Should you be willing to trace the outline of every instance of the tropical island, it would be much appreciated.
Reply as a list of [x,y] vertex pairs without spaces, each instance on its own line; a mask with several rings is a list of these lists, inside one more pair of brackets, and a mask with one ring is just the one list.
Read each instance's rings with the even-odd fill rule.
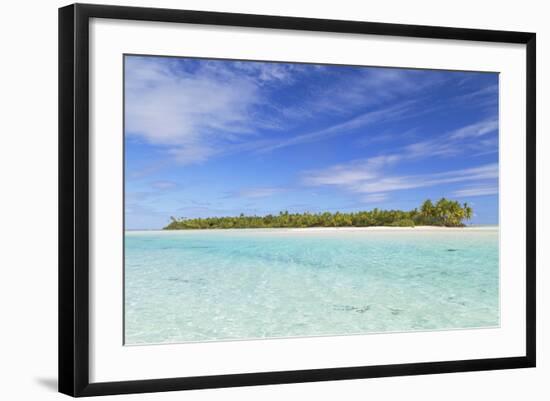
[[369,211],[362,211],[347,213],[338,212],[334,213],[327,212],[319,213],[289,213],[287,210],[276,215],[269,214],[264,216],[248,216],[243,214],[231,217],[182,218],[171,217],[171,221],[163,230],[173,230],[251,228],[297,228],[320,227],[371,227],[375,226],[398,227],[430,226],[451,227],[465,227],[464,221],[471,219],[474,210],[466,203],[441,198],[434,204],[429,198],[419,207],[409,211],[395,210],[381,210],[377,208]]

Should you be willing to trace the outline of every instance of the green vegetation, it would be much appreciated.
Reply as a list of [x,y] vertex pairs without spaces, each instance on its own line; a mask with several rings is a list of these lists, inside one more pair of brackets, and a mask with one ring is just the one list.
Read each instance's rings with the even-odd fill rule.
[[163,229],[167,230],[190,229],[218,229],[241,228],[295,228],[318,227],[365,227],[376,226],[413,227],[417,225],[423,225],[453,227],[464,227],[463,221],[471,219],[473,212],[472,208],[466,203],[462,205],[458,202],[442,198],[434,204],[428,199],[421,205],[420,210],[414,209],[410,211],[392,210],[380,210],[376,208],[370,211],[363,211],[348,213],[331,213],[327,212],[314,214],[310,213],[288,213],[288,211],[281,212],[277,215],[255,216],[246,216],[242,214],[236,217],[219,217],[197,218],[192,219],[171,217],[171,222]]

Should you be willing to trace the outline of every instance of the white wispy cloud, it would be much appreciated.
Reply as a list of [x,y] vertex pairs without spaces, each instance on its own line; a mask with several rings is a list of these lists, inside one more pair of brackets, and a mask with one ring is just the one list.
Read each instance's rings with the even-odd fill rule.
[[311,186],[338,185],[351,187],[360,183],[369,181],[378,178],[380,174],[380,170],[384,167],[395,163],[400,160],[400,155],[395,154],[393,155],[373,157],[365,160],[355,160],[348,163],[335,165],[322,170],[308,171],[304,173],[302,178],[304,183]]
[[159,180],[151,182],[151,186],[153,189],[162,190],[167,190],[172,189],[177,187],[177,183],[175,181],[167,180]]
[[396,121],[412,111],[414,102],[412,101],[407,101],[398,104],[379,109],[369,111],[341,123],[335,124],[323,129],[295,136],[291,138],[273,143],[259,148],[258,152],[263,153],[295,145],[323,140],[335,136],[348,134],[359,128],[363,128],[370,125],[390,120]]
[[456,170],[438,173],[419,175],[396,176],[382,177],[362,182],[350,187],[353,192],[369,193],[389,192],[406,189],[410,189],[435,186],[443,184],[494,179],[498,178],[498,164],[489,164],[467,169]]
[[[360,199],[364,201],[388,199],[388,193],[403,190],[432,187],[440,185],[467,182],[486,182],[498,179],[498,163],[491,163],[470,168],[424,174],[402,175],[393,175],[386,173],[389,167],[405,159],[407,155],[394,154],[394,155],[379,156],[363,160],[356,160],[348,163],[328,167],[324,169],[304,172],[302,176],[302,184],[309,186],[333,186],[342,188],[342,190],[359,195],[365,195]],[[457,196],[473,196],[476,192],[472,189],[471,191],[459,191]],[[484,187],[483,191],[488,192],[488,187]],[[482,190],[478,188],[478,193]]]
[[299,64],[285,63],[274,63],[252,62],[236,62],[232,64],[234,68],[248,74],[260,84],[269,84],[273,83],[278,84],[281,82],[292,83],[296,80],[296,72],[304,72],[304,66]]
[[[498,122],[494,119],[487,119],[452,130],[434,139],[417,142],[404,146],[393,153],[353,161],[343,164],[334,165],[320,170],[302,172],[302,183],[310,186],[339,185],[353,192],[360,192],[375,193],[417,188],[476,179],[489,179],[498,177],[498,164],[492,164],[473,169],[459,170],[449,173],[441,173],[424,176],[390,176],[382,174],[383,170],[402,162],[412,161],[446,155],[455,155],[472,150],[471,145],[478,149],[486,149],[495,150],[497,143],[493,140],[480,140],[480,137],[498,130]],[[468,145],[467,139],[475,139],[474,144]]]
[[[291,111],[272,103],[267,96],[266,84],[275,87],[293,84],[299,75],[312,69],[322,71],[322,67],[283,63],[235,62],[208,60],[195,61],[194,69],[186,70],[177,59],[132,56],[125,59],[125,122],[126,134],[130,137],[136,137],[150,144],[164,148],[173,160],[181,164],[202,163],[215,156],[273,146],[273,142],[257,137],[259,130],[281,130],[292,120],[303,120],[307,115],[314,116],[317,109],[310,104]],[[376,112],[370,116],[366,115],[344,124],[341,128],[351,127],[369,119],[376,118]],[[274,112],[265,112],[269,108]],[[325,134],[330,134],[330,128]]]
[[[377,123],[382,123],[388,121],[397,121],[426,112],[418,110],[416,101],[410,100],[369,111],[340,123],[312,132],[297,135],[288,139],[258,147],[258,152],[263,153],[291,146],[328,139],[332,137],[349,134]],[[464,151],[465,141],[471,141],[466,145],[473,150],[480,151],[479,147],[489,142],[473,141],[472,140],[498,131],[499,124],[497,118],[493,117],[462,127],[450,132],[446,132],[435,138],[410,144],[403,149],[411,157],[430,155],[431,156],[456,154]],[[461,142],[461,146],[456,146]]]
[[[428,112],[418,110],[416,100],[401,100],[384,105],[380,104],[392,100],[402,99],[404,95],[413,93],[417,95],[424,89],[442,83],[442,78],[432,73],[428,75],[425,71],[385,68],[367,68],[357,70],[355,75],[345,75],[345,80],[336,78],[329,85],[310,88],[312,93],[298,104],[293,104],[288,107],[282,107],[269,103],[263,105],[271,108],[284,119],[295,120],[303,120],[309,118],[318,118],[319,114],[348,115],[358,108],[368,107],[368,110],[343,121],[318,130],[295,135],[291,138],[268,141],[264,140],[255,147],[258,153],[264,153],[296,145],[324,140],[336,136],[345,135],[374,124],[398,120]],[[319,66],[305,66],[297,64],[255,63],[237,63],[237,68],[255,75],[255,81],[283,81],[291,84],[296,78],[296,72],[308,72],[307,68],[314,68],[334,74],[332,70]]]
[[[464,94],[456,96],[454,100],[465,101],[480,100],[485,101],[489,100],[490,101],[497,101],[498,99],[497,94],[498,96],[499,84],[494,84],[478,89],[474,90]],[[490,96],[493,99],[485,99]]]
[[193,141],[181,146],[172,147],[167,150],[167,153],[172,156],[175,161],[181,164],[187,164],[200,163],[204,162],[213,156],[221,152],[223,148],[216,147],[210,146],[212,145],[202,143],[202,141]]
[[215,63],[201,65],[202,70],[189,73],[180,69],[168,59],[128,57],[126,61],[125,126],[127,135],[139,137],[150,144],[164,146],[179,163],[194,163],[201,162],[218,153],[224,148],[223,144],[238,142],[246,136],[252,135],[258,127],[267,127],[270,123],[259,118],[254,118],[255,108],[263,102],[257,83],[245,74],[234,74],[229,70],[217,67]]
[[[494,119],[487,119],[458,128],[433,139],[417,142],[404,146],[393,153],[352,161],[347,163],[330,166],[326,168],[302,173],[302,184],[309,186],[337,186],[350,193],[361,195],[360,200],[366,203],[378,202],[389,198],[389,193],[397,191],[432,187],[440,185],[467,182],[480,182],[495,181],[498,177],[498,163],[487,164],[471,168],[426,174],[408,175],[393,175],[387,172],[394,166],[404,162],[417,161],[421,159],[460,154],[472,150],[472,146],[477,150],[493,150],[497,147],[497,142],[492,138],[481,138],[498,130],[498,121]],[[495,187],[485,186],[454,192],[457,197],[479,196],[475,194],[488,194]],[[475,143],[470,144],[470,140]]]
[[389,173],[393,166],[401,163],[448,155],[456,156],[476,149],[479,153],[498,150],[498,139],[486,136],[498,131],[498,121],[494,119],[487,119],[455,129],[436,138],[407,145],[391,153],[331,166],[323,169],[312,171],[307,171],[302,174],[302,183],[309,186],[336,186],[347,192],[362,196],[358,199],[366,203],[380,202],[389,198],[389,193],[404,190],[433,187],[446,184],[463,183],[474,183],[470,187],[454,192],[453,196],[464,197],[487,195],[499,193],[494,183],[498,178],[498,163],[487,164],[471,168],[454,170],[427,174],[403,175],[393,175]]
[[401,99],[412,94],[418,95],[424,90],[437,85],[443,82],[443,76],[432,71],[428,73],[422,70],[387,68],[364,68],[356,71],[354,76],[347,75],[341,79],[335,79],[335,85],[316,87],[315,97],[307,107],[315,112],[326,112],[342,114],[350,114],[355,112],[357,106],[374,106],[386,102]]
[[384,193],[374,193],[376,194],[365,195],[359,200],[363,203],[376,203],[384,201],[388,199],[388,194]]
[[[379,123],[399,121],[423,113],[433,112],[419,107],[419,93],[444,81],[443,76],[423,71],[385,68],[353,69],[354,73],[340,74],[339,70],[316,66],[284,63],[197,61],[186,69],[176,59],[145,57],[127,57],[126,61],[125,126],[127,135],[160,147],[175,161],[181,164],[203,163],[216,156],[240,152],[264,153],[296,145],[323,140],[342,135],[346,135]],[[437,139],[411,144],[402,151],[412,157],[428,154],[432,156],[461,152],[454,143],[483,136],[498,129],[498,121],[490,120],[443,135]],[[295,83],[302,73],[310,73],[313,69],[335,77],[326,86],[314,85],[293,104],[278,105],[266,95],[266,85],[274,88]],[[320,129],[288,137],[264,134],[283,130],[297,121],[301,123],[308,118],[318,119],[320,113],[347,118],[342,121]],[[475,149],[479,154],[487,149]],[[358,114],[358,106],[364,111]],[[415,100],[408,98],[412,94]]]
[[262,198],[271,197],[286,191],[284,188],[274,187],[259,187],[255,188],[248,188],[242,189],[229,196],[236,196],[244,198]]
[[197,139],[200,131],[202,135],[221,130],[234,134],[249,131],[248,112],[251,105],[258,101],[258,95],[255,87],[248,81],[235,77],[231,80],[222,79],[214,74],[188,74],[172,70],[169,64],[152,59],[128,58],[126,69],[126,127],[129,134],[140,135],[153,144],[185,144]]
[[471,138],[477,138],[498,130],[499,123],[497,118],[491,118],[472,124],[468,125],[454,131],[449,135],[449,139],[454,140],[458,139]]
[[482,152],[497,149],[497,141],[480,138],[498,131],[499,124],[497,118],[488,118],[456,129],[429,140],[421,141],[410,144],[404,147],[402,151],[408,158],[428,157],[459,154],[468,151]]
[[462,88],[457,88],[464,92],[449,98],[450,104],[454,104],[454,107],[463,110],[475,110],[476,112],[480,112],[492,114],[496,114],[498,111],[499,97],[499,85],[498,82],[495,84],[490,84],[486,86],[480,87],[477,85],[467,85],[466,91]]
[[355,144],[359,146],[366,147],[377,144],[388,143],[390,142],[395,143],[400,143],[407,140],[411,140],[417,137],[419,131],[419,127],[412,127],[414,128],[407,129],[403,131],[394,129],[387,129],[376,133],[376,135],[372,135],[364,136],[355,141]]
[[469,197],[482,196],[498,194],[499,192],[498,186],[494,185],[486,185],[482,186],[473,186],[461,189],[453,192],[453,195],[457,197]]

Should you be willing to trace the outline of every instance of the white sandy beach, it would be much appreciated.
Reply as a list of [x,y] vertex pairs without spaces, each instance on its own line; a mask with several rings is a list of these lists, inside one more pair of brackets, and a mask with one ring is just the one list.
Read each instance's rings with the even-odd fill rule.
[[269,233],[276,234],[293,234],[318,234],[329,233],[333,234],[339,232],[343,233],[362,232],[432,232],[436,233],[453,232],[468,232],[491,231],[498,231],[499,226],[478,226],[456,227],[425,226],[405,227],[374,226],[369,227],[318,227],[296,228],[258,228],[216,229],[201,229],[179,230],[126,230],[126,233],[134,234],[156,232],[168,234],[181,233],[213,232],[238,233],[248,233],[265,234]]
[[[430,226],[400,227],[382,226],[374,226],[370,227],[318,227],[296,228],[284,228],[262,229],[254,229],[257,230],[271,230],[294,231],[298,232],[303,231],[317,231],[321,232],[325,231],[329,232],[360,231],[468,231],[491,230],[498,230],[498,226],[483,226],[461,227],[452,227]],[[237,230],[250,230],[248,229],[234,229]]]

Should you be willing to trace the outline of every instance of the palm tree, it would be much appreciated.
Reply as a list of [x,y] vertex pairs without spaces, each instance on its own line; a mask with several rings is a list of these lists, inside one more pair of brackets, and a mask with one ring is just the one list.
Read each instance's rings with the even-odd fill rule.
[[423,215],[427,217],[431,217],[433,216],[434,208],[432,201],[429,199],[428,199],[422,204],[421,209],[421,211]]
[[473,214],[473,209],[469,206],[467,202],[463,203],[464,217],[466,220],[470,220],[472,218]]

